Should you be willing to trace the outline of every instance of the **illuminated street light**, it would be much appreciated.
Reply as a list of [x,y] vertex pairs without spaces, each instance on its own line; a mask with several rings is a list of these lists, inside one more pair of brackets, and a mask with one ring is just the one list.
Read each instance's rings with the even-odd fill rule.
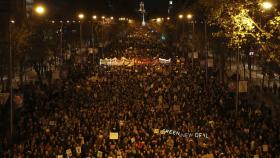
[[95,21],[97,18],[97,16],[95,15],[92,17]]
[[39,5],[37,6],[36,6],[34,10],[35,10],[35,11],[38,15],[42,15],[45,14],[46,10],[46,9],[43,5]]
[[13,24],[16,22],[13,20],[9,21]]
[[183,17],[183,15],[181,13],[178,17],[180,18],[178,19],[182,19]]
[[156,20],[158,24],[159,23],[161,22],[161,18],[157,18]]
[[80,13],[79,15],[78,13],[78,18],[82,20],[83,18],[84,20],[84,14]]
[[114,17],[110,17],[111,20],[114,20]]
[[105,19],[105,16],[102,16],[102,19]]
[[167,20],[170,20],[170,17],[167,17]]
[[192,19],[193,15],[191,14],[187,14],[187,19]]
[[270,2],[266,1],[261,4],[264,9],[266,10],[270,10],[272,8],[273,4]]

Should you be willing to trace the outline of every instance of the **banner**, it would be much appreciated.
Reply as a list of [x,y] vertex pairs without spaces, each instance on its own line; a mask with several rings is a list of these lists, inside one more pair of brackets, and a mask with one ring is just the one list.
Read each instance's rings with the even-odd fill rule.
[[122,59],[113,58],[109,59],[108,58],[102,59],[100,59],[100,65],[115,66],[126,66],[143,65],[150,65],[165,64],[169,64],[171,63],[171,59],[161,59],[163,58],[155,59],[128,59],[124,57],[120,58]]

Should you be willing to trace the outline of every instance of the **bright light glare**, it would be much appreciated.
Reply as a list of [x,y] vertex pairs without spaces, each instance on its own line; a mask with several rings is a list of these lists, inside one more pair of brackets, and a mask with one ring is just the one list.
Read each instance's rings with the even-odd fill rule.
[[14,24],[16,22],[13,20],[9,21]]
[[84,14],[80,13],[79,15],[78,13],[78,18],[80,19],[84,19]]
[[159,24],[161,22],[161,18],[157,18],[156,20]]
[[271,4],[273,3],[267,1],[262,3],[262,7],[266,10],[267,10],[271,9],[273,5]]
[[183,17],[183,15],[181,14],[178,16],[181,20]]
[[95,15],[92,17],[95,21],[97,18],[97,16]]
[[41,5],[39,5],[35,7],[35,12],[40,15],[44,14],[45,12],[45,7]]
[[192,19],[193,15],[192,17],[192,14],[188,14],[187,17],[187,19]]
[[114,20],[114,17],[110,17],[111,20]]

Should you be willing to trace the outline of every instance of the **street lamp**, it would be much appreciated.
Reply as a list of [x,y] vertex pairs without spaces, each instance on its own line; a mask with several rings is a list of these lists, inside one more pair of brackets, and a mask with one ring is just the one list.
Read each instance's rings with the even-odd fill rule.
[[114,17],[110,17],[111,20],[114,20]]
[[[194,21],[192,21],[192,39],[194,45]],[[187,19],[190,20],[193,18],[193,15],[189,13],[189,14],[186,15]],[[192,51],[192,69],[194,65],[194,51]]]
[[272,8],[273,4],[271,2],[267,1],[266,1],[261,4],[263,8],[263,9],[268,10],[270,10]]
[[84,18],[84,14],[80,13],[79,15],[78,13],[78,18],[81,20],[85,19]]
[[179,19],[183,19],[183,15],[181,14],[177,17],[179,17]]
[[96,14],[95,16],[94,14],[92,18],[94,19],[92,20],[94,20],[98,19],[97,18]]
[[14,20],[10,20],[9,27],[9,73],[10,95],[10,130],[11,138],[13,138],[13,91],[12,84],[13,78],[12,80],[13,76],[13,70],[12,72],[13,68],[12,57],[13,56],[12,51],[12,29],[13,25],[15,22]]
[[84,18],[85,17],[83,13],[79,13],[81,14],[78,14],[78,17],[80,21],[80,54],[82,51],[82,43],[83,45],[82,40],[82,21]]
[[[60,28],[60,48],[61,62],[62,63],[64,58],[63,51],[63,21],[60,21],[60,25],[61,23]],[[69,21],[66,22],[69,23]]]
[[161,18],[157,18],[156,21],[157,23],[161,23],[162,19]]
[[192,19],[193,15],[191,14],[187,14],[187,19],[190,19],[188,20]]
[[34,9],[36,14],[37,13],[39,15],[44,15],[46,11],[46,7],[42,5],[37,5]]

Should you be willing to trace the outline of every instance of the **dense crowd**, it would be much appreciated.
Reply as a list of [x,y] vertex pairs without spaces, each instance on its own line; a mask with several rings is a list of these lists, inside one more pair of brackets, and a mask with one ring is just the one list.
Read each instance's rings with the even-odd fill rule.
[[[16,120],[15,136],[17,141],[12,148],[15,158],[55,158],[61,155],[65,157],[100,157],[155,158],[175,157],[196,158],[209,154],[216,158],[246,158],[258,155],[262,158],[277,158],[280,153],[280,133],[279,124],[272,124],[271,111],[255,97],[250,97],[246,94],[241,94],[237,114],[235,110],[235,96],[228,91],[227,86],[219,82],[214,74],[206,84],[205,79],[205,72],[197,62],[193,66],[189,60],[179,63],[174,62],[170,65],[158,66],[114,67],[96,66],[92,69],[78,66],[71,68],[68,79],[42,83],[38,82],[27,84],[20,87],[24,94],[24,106],[20,111]],[[205,133],[208,137],[184,137],[167,133],[155,132],[157,129],[179,131],[183,133]],[[110,132],[118,133],[118,139],[110,139]],[[8,157],[8,146],[4,144],[4,157]]]
[[[212,154],[216,157],[251,157],[256,154],[262,157],[275,157],[279,152],[279,126],[277,129],[271,122],[271,112],[263,106],[242,99],[237,117],[234,112],[233,99],[227,92],[224,86],[218,83],[213,76],[206,87],[203,72],[197,64],[193,69],[186,65],[182,66],[173,65],[161,67],[147,67],[143,66],[131,68],[98,67],[88,76],[78,77],[75,73],[71,80],[49,84],[32,84],[25,88],[25,99],[26,105],[17,123],[17,130],[19,141],[13,148],[16,157],[55,157],[60,154],[66,157],[95,157],[99,156],[106,157],[200,157],[206,154]],[[196,132],[207,133],[209,138],[189,138],[160,133],[154,133],[154,129],[167,129],[184,132]],[[118,132],[118,140],[109,139],[110,132]],[[268,150],[263,149],[263,145],[268,145]],[[81,153],[77,148],[81,147]]]

